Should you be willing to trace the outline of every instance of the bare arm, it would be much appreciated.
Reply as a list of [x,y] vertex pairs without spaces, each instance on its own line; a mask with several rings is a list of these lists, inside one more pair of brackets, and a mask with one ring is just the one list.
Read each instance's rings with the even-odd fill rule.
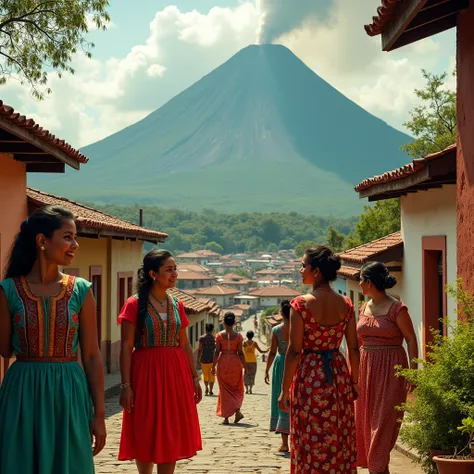
[[262,350],[259,346],[258,343],[255,342],[256,348],[260,353],[265,353],[269,352],[269,349]]
[[303,346],[304,330],[304,325],[302,317],[297,311],[292,308],[290,314],[289,343],[287,354],[285,359],[285,363],[282,387],[282,391],[278,402],[280,410],[285,411],[289,411],[288,401],[289,391],[293,378],[295,372],[301,358]]
[[199,367],[201,359],[203,351],[203,342],[201,341],[200,340],[199,345],[197,357],[197,364]]
[[184,351],[186,355],[191,374],[193,379],[195,395],[195,402],[198,403],[202,400],[202,390],[199,381],[199,376],[198,376],[194,360],[194,356],[193,351],[188,339],[186,327],[179,330],[178,336],[179,340],[179,345]]
[[219,340],[216,336],[215,344],[216,343],[214,355],[213,359],[213,363],[212,372],[215,374],[216,365],[221,351],[220,337]]
[[91,434],[95,437],[95,442],[93,454],[98,454],[104,447],[106,438],[105,421],[104,382],[104,376],[102,358],[98,343],[95,300],[90,289],[81,308],[79,332],[81,352],[83,365],[94,406],[94,418],[91,424]]
[[346,327],[345,334],[346,341],[347,347],[347,352],[349,360],[351,371],[351,379],[354,389],[355,396],[359,395],[358,394],[358,380],[360,357],[360,353],[354,313],[352,311],[352,315]]
[[407,310],[403,308],[398,314],[396,318],[396,322],[399,328],[402,333],[407,344],[409,359],[410,368],[417,369],[418,367],[417,363],[413,360],[418,358],[418,347],[417,340],[412,321]]
[[131,387],[131,374],[132,352],[133,354],[136,327],[130,322],[124,319],[121,324],[121,340],[120,363],[121,380],[124,387],[121,391],[120,400],[120,404],[126,411],[130,412],[133,406],[133,393]]
[[7,359],[11,357],[13,352],[11,344],[12,332],[12,320],[9,309],[8,304],[3,288],[0,287],[0,356],[1,356]]
[[269,383],[269,372],[277,353],[277,339],[275,333],[273,333],[272,336],[271,346],[269,356],[267,362],[265,374],[265,381],[268,385]]
[[[241,338],[240,337],[240,341],[238,343],[237,352],[241,361],[243,368],[246,368],[246,363],[243,350],[243,342]],[[237,337],[239,337],[238,335]]]

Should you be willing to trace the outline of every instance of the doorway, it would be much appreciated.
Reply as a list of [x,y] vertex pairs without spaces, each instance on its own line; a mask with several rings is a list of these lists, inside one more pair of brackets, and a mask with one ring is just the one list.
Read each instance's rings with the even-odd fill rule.
[[96,305],[97,330],[97,334],[99,347],[102,351],[101,345],[102,339],[102,290],[103,288],[102,283],[103,270],[102,266],[90,266],[90,280],[92,284],[92,291],[95,299]]

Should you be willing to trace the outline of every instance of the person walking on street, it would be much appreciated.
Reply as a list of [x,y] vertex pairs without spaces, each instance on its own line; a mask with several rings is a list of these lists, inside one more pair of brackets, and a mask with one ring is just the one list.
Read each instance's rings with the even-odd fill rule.
[[213,389],[215,381],[215,377],[212,372],[214,354],[216,345],[213,333],[214,329],[214,325],[211,323],[207,323],[205,327],[206,329],[206,334],[200,337],[199,342],[199,346],[197,359],[202,371],[202,374],[205,386],[205,395],[213,396]]
[[[7,359],[16,354],[16,360],[7,371],[0,389],[0,474],[94,474],[93,457],[103,449],[106,439],[103,366],[98,344],[95,302],[89,281],[60,272],[59,268],[71,265],[78,247],[76,227],[73,214],[61,206],[44,206],[33,213],[23,222],[12,247],[5,274],[6,279],[0,283],[0,355]],[[83,369],[77,361],[79,345]]]
[[129,298],[122,309],[118,319],[122,326],[120,364],[122,381],[120,403],[124,410],[119,455],[119,461],[135,460],[139,474],[152,474],[154,465],[158,465],[158,474],[173,474],[177,461],[195,456],[202,447],[201,435],[196,405],[201,401],[202,395],[200,380],[195,367],[193,352],[187,336],[188,319],[181,301],[166,292],[175,286],[178,275],[176,263],[171,253],[165,250],[152,250],[145,255],[142,266],[138,272],[138,294]]
[[263,354],[267,353],[270,349],[263,350],[260,348],[257,342],[253,340],[255,335],[253,331],[248,331],[246,334],[247,340],[243,344],[243,349],[246,365],[246,369],[244,377],[244,384],[246,388],[246,394],[252,394],[252,389],[255,384],[255,378],[257,370],[257,361],[256,350]]
[[288,348],[290,307],[290,301],[284,299],[281,303],[280,313],[283,318],[282,323],[272,329],[272,342],[265,373],[265,383],[270,385],[270,376],[269,371],[273,364],[272,378],[271,405],[270,432],[280,433],[283,442],[277,452],[288,453],[289,449],[288,441],[290,430],[289,412],[279,410],[278,403],[278,399],[281,393],[286,353]]
[[[340,258],[324,245],[306,250],[300,271],[304,285],[312,285],[312,291],[308,294],[295,298],[291,303],[289,341],[279,405],[281,411],[290,411],[291,474],[328,474],[336,472],[340,474],[356,474],[356,439],[354,415],[354,399],[359,393],[358,384],[359,352],[354,311],[351,301],[335,292],[329,284],[337,278],[337,271],[341,266]],[[347,343],[350,371],[347,365],[346,359],[339,349],[344,335]]]
[[216,348],[213,363],[213,374],[216,374],[219,386],[219,390],[216,414],[220,417],[224,418],[223,424],[229,425],[229,418],[235,414],[234,424],[240,422],[244,417],[241,411],[244,397],[244,388],[243,371],[246,367],[242,346],[243,342],[243,336],[234,330],[235,320],[235,315],[231,312],[227,312],[224,316],[224,323],[225,329],[217,334],[216,339]]
[[362,343],[361,350],[361,359],[359,377],[360,395],[355,405],[356,411],[357,445],[357,466],[368,468],[371,474],[385,474],[389,472],[390,453],[396,443],[403,413],[396,408],[404,403],[410,389],[403,378],[396,376],[395,366],[408,367],[407,355],[402,343],[406,341],[411,368],[417,368],[418,347],[416,336],[411,319],[406,306],[402,302],[387,294],[386,290],[395,286],[396,280],[383,263],[371,262],[362,266],[360,274],[360,284],[363,294],[372,297],[369,301],[361,306],[359,320],[357,327],[358,336]]

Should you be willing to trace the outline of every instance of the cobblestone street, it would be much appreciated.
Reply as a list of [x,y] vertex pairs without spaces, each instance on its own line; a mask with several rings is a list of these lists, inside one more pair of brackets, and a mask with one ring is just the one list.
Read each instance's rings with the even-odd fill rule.
[[[238,425],[223,426],[215,414],[217,397],[204,397],[199,407],[199,411],[203,440],[203,450],[193,459],[178,463],[176,473],[213,474],[255,473],[262,474],[289,473],[289,459],[275,454],[279,444],[280,437],[268,432],[270,397],[270,387],[264,384],[264,364],[260,361],[254,395],[246,395],[242,411],[245,416],[243,422]],[[107,445],[103,452],[96,458],[96,474],[129,473],[137,473],[134,463],[122,463],[117,461],[121,422],[121,413],[117,396],[107,400],[108,416],[107,420],[108,436]],[[421,474],[421,470],[406,457],[394,450],[390,470],[391,474]],[[360,474],[367,474],[368,470],[360,470]]]

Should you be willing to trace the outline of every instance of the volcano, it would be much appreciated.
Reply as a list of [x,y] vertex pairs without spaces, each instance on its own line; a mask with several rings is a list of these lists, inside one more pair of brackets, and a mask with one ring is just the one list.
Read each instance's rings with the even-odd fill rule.
[[280,45],[251,45],[240,51],[223,64],[142,120],[108,137],[81,150],[91,160],[77,173],[68,173],[60,178],[33,177],[29,185],[87,202],[126,204],[149,204],[193,210],[212,209],[228,212],[247,212],[295,211],[321,215],[345,216],[357,214],[362,207],[352,187],[366,177],[399,167],[408,160],[399,150],[401,145],[409,142],[411,138],[389,126],[351,101],[312,71],[287,48]]

